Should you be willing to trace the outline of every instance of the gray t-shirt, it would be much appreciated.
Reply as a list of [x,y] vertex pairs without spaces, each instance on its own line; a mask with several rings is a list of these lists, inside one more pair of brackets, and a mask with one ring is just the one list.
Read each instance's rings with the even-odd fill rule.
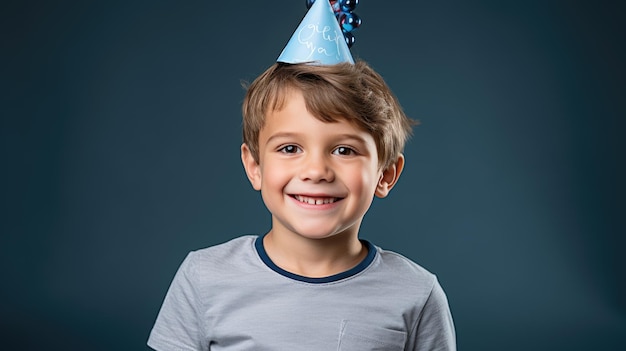
[[270,260],[263,247],[261,237],[243,236],[222,244],[190,253],[181,265],[168,291],[148,341],[149,346],[158,351],[183,350],[254,350],[291,351],[306,350],[317,351],[338,350],[343,351],[392,350],[456,350],[454,326],[446,297],[435,276],[408,259],[396,253],[381,249],[364,240],[369,254],[360,264],[346,272],[323,278],[308,278],[284,271]]

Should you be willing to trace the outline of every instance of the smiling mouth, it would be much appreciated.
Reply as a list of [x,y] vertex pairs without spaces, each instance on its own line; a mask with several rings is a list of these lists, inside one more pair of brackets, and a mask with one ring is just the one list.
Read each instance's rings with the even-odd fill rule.
[[341,198],[333,197],[314,197],[298,195],[293,195],[292,197],[296,199],[297,201],[308,204],[313,205],[317,205],[330,204],[335,202],[341,200]]

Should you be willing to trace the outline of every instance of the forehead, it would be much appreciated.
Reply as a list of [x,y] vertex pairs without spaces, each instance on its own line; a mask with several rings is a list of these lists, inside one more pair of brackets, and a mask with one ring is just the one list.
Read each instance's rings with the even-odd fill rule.
[[367,130],[360,119],[354,116],[354,112],[342,104],[338,103],[332,94],[329,95],[319,91],[304,90],[290,84],[287,84],[273,90],[267,97],[268,99],[264,113],[263,127],[267,123],[268,117],[278,114],[293,114],[296,119],[299,115],[306,114],[310,115],[323,122],[332,123],[346,122],[359,129]]
[[292,90],[285,95],[283,103],[280,109],[271,110],[267,112],[264,125],[260,131],[259,141],[264,142],[276,135],[309,136],[319,140],[331,137],[352,136],[360,139],[373,141],[373,137],[365,130],[349,120],[348,118],[336,117],[331,120],[314,115],[308,108],[302,92],[296,90]]

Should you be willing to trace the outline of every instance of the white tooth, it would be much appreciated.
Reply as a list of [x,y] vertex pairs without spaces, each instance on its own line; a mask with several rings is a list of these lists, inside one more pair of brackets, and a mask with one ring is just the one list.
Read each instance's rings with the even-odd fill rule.
[[330,204],[336,202],[338,198],[328,198],[318,199],[304,196],[300,195],[295,195],[294,198],[298,201],[309,204],[314,205]]

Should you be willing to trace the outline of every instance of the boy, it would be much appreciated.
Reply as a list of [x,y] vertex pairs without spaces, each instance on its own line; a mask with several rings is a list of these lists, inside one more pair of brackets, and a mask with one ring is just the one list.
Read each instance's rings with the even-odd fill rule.
[[290,63],[280,60],[249,85],[243,105],[243,144],[240,151],[244,169],[254,189],[260,191],[264,202],[272,216],[272,227],[265,235],[240,237],[223,244],[190,253],[180,267],[168,292],[148,342],[155,350],[353,350],[455,350],[454,329],[445,294],[434,276],[408,259],[358,239],[359,226],[374,197],[385,197],[397,182],[404,165],[403,148],[412,124],[381,77],[362,61],[326,64]]

